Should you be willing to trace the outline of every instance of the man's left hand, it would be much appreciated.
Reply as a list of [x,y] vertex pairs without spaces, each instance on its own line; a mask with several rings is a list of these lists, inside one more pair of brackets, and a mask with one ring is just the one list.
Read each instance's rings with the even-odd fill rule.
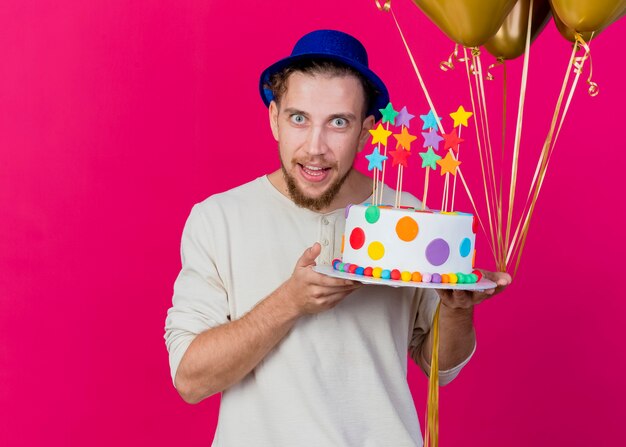
[[480,270],[484,277],[496,283],[496,287],[482,291],[454,290],[447,290],[437,289],[437,292],[440,297],[442,304],[448,308],[453,309],[469,309],[487,299],[501,292],[511,283],[512,279],[508,273],[502,272],[493,272]]

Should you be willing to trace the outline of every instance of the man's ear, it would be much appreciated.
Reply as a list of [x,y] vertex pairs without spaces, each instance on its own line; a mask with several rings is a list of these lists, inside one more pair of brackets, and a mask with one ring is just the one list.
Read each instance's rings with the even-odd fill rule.
[[358,152],[362,151],[367,141],[370,136],[369,130],[373,129],[375,123],[375,119],[373,115],[370,115],[364,120],[359,138],[359,144],[357,149],[357,153]]
[[275,101],[272,100],[268,108],[269,119],[272,132],[274,138],[278,142],[278,107]]

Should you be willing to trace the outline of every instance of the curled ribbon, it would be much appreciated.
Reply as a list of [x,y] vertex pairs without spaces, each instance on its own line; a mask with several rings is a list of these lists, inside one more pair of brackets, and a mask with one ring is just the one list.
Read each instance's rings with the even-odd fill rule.
[[455,44],[454,50],[453,51],[450,55],[446,61],[444,61],[440,62],[440,69],[443,71],[453,70],[455,68],[454,61],[459,62],[465,62],[465,58],[460,58],[458,54],[458,44]]
[[593,68],[592,63],[591,52],[589,45],[585,41],[580,33],[576,33],[575,36],[576,42],[583,48],[585,52],[583,56],[575,57],[574,64],[574,72],[577,74],[582,74],[583,65],[587,58],[589,61],[589,75],[586,81],[589,86],[588,90],[588,94],[594,98],[599,92],[599,88],[598,84],[592,81]]
[[375,0],[375,3],[377,7],[380,11],[387,12],[391,9],[391,0],[387,0],[382,6],[381,3],[377,0]]
[[488,66],[487,72],[486,79],[490,81],[494,80],[495,77],[492,75],[491,70],[497,66],[500,65],[504,65],[505,61],[503,57],[498,57],[495,62]]

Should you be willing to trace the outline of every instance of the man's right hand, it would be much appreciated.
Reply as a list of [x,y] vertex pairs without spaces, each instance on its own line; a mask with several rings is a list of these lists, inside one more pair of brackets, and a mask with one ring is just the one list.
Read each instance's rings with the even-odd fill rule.
[[318,313],[332,308],[339,304],[346,296],[361,286],[360,282],[330,277],[316,272],[311,268],[316,265],[315,260],[321,251],[320,243],[315,243],[312,247],[308,248],[298,260],[291,277],[283,285],[287,300],[294,305],[294,309],[299,316]]

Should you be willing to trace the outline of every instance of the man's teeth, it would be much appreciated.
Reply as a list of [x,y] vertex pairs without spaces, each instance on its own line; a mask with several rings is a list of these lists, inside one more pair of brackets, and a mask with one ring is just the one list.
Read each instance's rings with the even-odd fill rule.
[[319,171],[325,169],[321,167],[307,166],[303,166],[308,170],[315,171]]

